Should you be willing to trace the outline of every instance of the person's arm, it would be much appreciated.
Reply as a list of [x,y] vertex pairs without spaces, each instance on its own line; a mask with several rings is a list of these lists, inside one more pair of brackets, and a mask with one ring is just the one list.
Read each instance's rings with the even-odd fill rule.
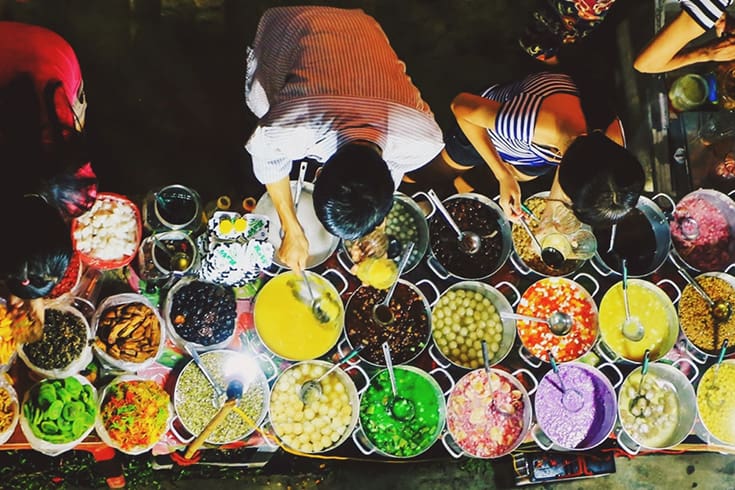
[[503,162],[489,138],[486,129],[494,127],[496,116],[501,104],[483,97],[467,93],[461,93],[451,102],[451,108],[461,129],[473,146],[482,157],[500,184],[500,205],[510,219],[515,219],[521,215],[521,191],[519,185],[510,169],[509,164]]
[[[644,73],[661,73],[673,70],[696,63],[711,61],[724,61],[735,59],[735,38],[729,37],[720,38],[701,46],[689,48],[684,47],[705,32],[704,28],[700,25],[686,12],[682,10],[672,22],[665,26],[639,54],[634,63],[634,68],[638,71]],[[721,21],[728,19],[726,13],[721,17]],[[722,29],[718,28],[718,35],[722,35]]]
[[304,269],[308,258],[309,243],[297,218],[292,196],[289,177],[287,176],[265,186],[280,220],[283,233],[281,245],[277,253],[280,261],[298,273]]

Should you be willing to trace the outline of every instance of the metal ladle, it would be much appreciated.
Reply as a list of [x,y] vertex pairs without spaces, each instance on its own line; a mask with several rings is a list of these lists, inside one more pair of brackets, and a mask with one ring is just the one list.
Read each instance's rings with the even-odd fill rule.
[[504,319],[510,319],[543,323],[547,324],[552,332],[557,335],[564,335],[568,333],[573,325],[574,322],[572,316],[562,311],[556,311],[547,319],[517,314],[515,313],[501,312],[500,317]]
[[302,268],[301,273],[303,280],[307,287],[311,302],[310,304],[312,312],[316,318],[320,323],[328,323],[330,319],[329,315],[322,309],[321,304],[321,299],[315,296],[311,287],[311,283],[307,275],[306,271]]
[[512,409],[512,405],[510,408],[502,406],[497,406],[495,398],[494,390],[491,378],[491,371],[489,362],[489,358],[490,359],[486,340],[482,340],[482,353],[483,357],[484,369],[486,374],[488,389],[492,398],[491,403],[491,407],[495,409],[499,412],[506,415],[512,415],[516,412]]
[[536,236],[531,230],[530,227],[523,216],[520,216],[519,221],[526,232],[530,237],[537,249],[543,262],[549,267],[556,268],[562,265],[565,260],[564,255],[558,250],[552,247],[543,247]]
[[395,279],[384,299],[380,303],[376,303],[373,307],[373,317],[378,323],[385,324],[389,324],[393,321],[394,317],[392,310],[389,305],[399,279],[403,272],[414,248],[414,242],[411,241],[407,243],[400,261]]
[[622,269],[623,275],[622,284],[623,296],[625,311],[625,318],[623,323],[621,326],[621,331],[624,337],[632,341],[640,341],[644,335],[644,328],[639,319],[631,316],[628,295],[628,282],[627,259],[622,259]]
[[692,286],[695,290],[708,304],[711,310],[713,318],[716,322],[726,322],[730,317],[732,313],[732,308],[731,303],[725,300],[720,300],[714,301],[695,279],[688,273],[684,267],[680,265],[676,259],[670,254],[669,256],[670,260],[677,270],[684,278],[688,284]]
[[[718,358],[713,371],[713,375],[709,385],[710,385],[710,391],[715,391],[713,390],[716,386],[716,378],[720,367],[724,359],[729,342],[727,338],[723,342]],[[721,395],[715,399],[711,396],[707,397],[707,402],[710,406],[714,408],[718,408],[724,404],[725,400],[725,396]]]
[[556,375],[562,392],[562,405],[568,412],[577,412],[584,407],[584,396],[575,388],[571,388],[567,389],[559,372],[558,366],[554,356],[549,349],[549,351],[547,351],[553,371]]
[[644,410],[648,407],[649,401],[641,392],[646,375],[647,375],[649,363],[650,350],[646,349],[643,360],[643,363],[641,369],[641,376],[637,391],[636,396],[631,399],[629,403],[629,410],[631,414],[637,417],[644,415]]
[[472,231],[461,231],[458,226],[433,189],[431,189],[426,193],[432,200],[435,205],[456,235],[460,250],[465,253],[472,255],[478,252],[481,246],[481,237],[476,233]]
[[186,343],[184,346],[186,351],[193,359],[196,365],[213,388],[212,404],[217,408],[220,404],[222,399],[226,396],[226,392],[214,379],[202,361],[197,352],[190,344]]
[[315,400],[322,392],[322,388],[321,383],[327,376],[333,372],[343,364],[355,357],[364,347],[364,345],[359,345],[339,360],[325,372],[316,379],[308,380],[302,384],[299,393],[301,401],[305,404]]
[[382,347],[391,385],[392,393],[393,396],[389,402],[389,408],[393,416],[400,421],[407,421],[412,419],[415,414],[415,407],[413,401],[398,395],[394,370],[393,367],[389,344],[387,342],[383,342]]

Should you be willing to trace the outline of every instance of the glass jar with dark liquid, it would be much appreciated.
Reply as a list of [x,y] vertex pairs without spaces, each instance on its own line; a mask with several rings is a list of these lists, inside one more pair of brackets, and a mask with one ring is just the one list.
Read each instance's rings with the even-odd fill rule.
[[144,202],[143,211],[143,219],[147,229],[154,232],[169,230],[186,230],[197,231],[202,225],[202,210],[201,199],[197,191],[179,184],[172,184],[164,187],[147,195]]
[[594,232],[598,243],[597,252],[602,262],[615,272],[622,274],[622,260],[627,258],[628,275],[641,277],[651,273],[656,269],[657,241],[651,222],[641,210],[634,208],[617,224],[612,249],[609,248],[613,231],[613,227],[595,228]]
[[191,273],[195,269],[197,258],[197,249],[194,242],[186,232],[178,231],[170,231],[151,235],[142,241],[138,256],[138,267],[141,278],[147,281],[167,278],[174,274],[183,275]]

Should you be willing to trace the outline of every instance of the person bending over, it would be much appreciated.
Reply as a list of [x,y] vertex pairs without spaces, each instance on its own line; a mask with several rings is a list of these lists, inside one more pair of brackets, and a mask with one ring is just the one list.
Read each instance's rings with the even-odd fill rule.
[[[521,216],[521,191],[519,183],[553,172],[554,177],[549,196],[550,200],[564,203],[572,209],[579,220],[594,226],[617,221],[636,205],[645,181],[643,168],[634,156],[624,148],[624,136],[619,119],[613,117],[588,119],[583,108],[589,105],[582,99],[574,81],[567,74],[543,72],[530,75],[521,81],[491,87],[481,95],[461,93],[451,103],[458,124],[446,132],[442,157],[449,166],[460,172],[474,167],[487,165],[499,182],[501,206],[511,221]],[[457,190],[463,192],[461,175],[456,182]]]
[[305,268],[309,245],[295,212],[289,178],[293,162],[309,158],[322,163],[323,170],[314,185],[313,198],[317,216],[328,231],[342,238],[355,238],[367,234],[383,220],[392,205],[392,195],[405,173],[427,164],[443,148],[442,135],[430,109],[406,73],[404,63],[397,57],[380,25],[363,11],[312,6],[270,8],[260,19],[253,46],[248,52],[245,94],[248,107],[260,119],[245,147],[251,155],[254,175],[265,186],[280,219],[284,234],[278,256],[282,263],[297,271]]
[[[663,27],[639,54],[634,62],[634,68],[641,73],[663,73],[697,63],[712,61],[721,62],[735,59],[735,42],[733,20],[726,12],[726,8],[732,4],[734,0],[680,0],[681,11],[670,23]],[[698,46],[686,46],[691,42],[715,27],[716,38]]]

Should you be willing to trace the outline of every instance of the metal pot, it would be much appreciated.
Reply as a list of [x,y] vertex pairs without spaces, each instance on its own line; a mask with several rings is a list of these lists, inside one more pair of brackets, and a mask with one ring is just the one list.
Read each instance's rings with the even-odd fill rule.
[[399,278],[389,305],[394,315],[394,320],[389,323],[381,323],[373,314],[373,307],[384,300],[387,290],[379,290],[371,286],[362,286],[354,291],[347,302],[344,326],[345,334],[350,350],[359,345],[365,346],[358,356],[370,365],[382,367],[386,365],[381,347],[383,342],[388,342],[394,365],[409,363],[421,354],[430,342],[432,329],[431,307],[429,302],[418,286],[422,284],[429,285],[438,299],[439,293],[434,284],[427,280],[419,280],[416,285]]
[[697,271],[722,271],[729,265],[735,262],[735,202],[725,194],[712,189],[698,189],[686,195],[676,204],[670,225],[672,241],[677,255],[691,268]]
[[[638,279],[629,279],[628,284],[628,298],[631,316],[640,322],[640,329],[625,327],[625,310],[622,285],[622,281],[611,286],[603,297],[599,309],[599,325],[601,337],[599,347],[612,352],[612,356],[604,355],[611,363],[621,359],[636,363],[643,362],[646,349],[650,351],[649,360],[654,361],[661,359],[673,348],[679,336],[679,324],[677,312],[673,302],[660,287],[647,281]],[[636,334],[642,335],[640,339]]]
[[324,273],[333,272],[344,280],[342,291],[338,291],[333,284],[320,275],[310,271],[304,271],[308,278],[311,289],[320,303],[320,308],[327,313],[328,321],[323,323],[315,316],[308,290],[302,276],[292,271],[282,272],[267,282],[256,295],[253,308],[253,320],[257,334],[264,346],[275,355],[285,360],[300,361],[318,358],[328,352],[338,341],[344,321],[344,307],[340,296],[348,285],[340,273],[330,269]]
[[[268,410],[270,392],[268,382],[255,357],[226,349],[221,349],[201,353],[200,357],[215,381],[224,390],[230,381],[239,380],[244,386],[243,396],[237,403],[237,407],[246,413],[255,425],[244,419],[236,412],[230,412],[223,421],[205,441],[212,444],[226,444],[248,437],[263,421]],[[192,358],[182,369],[177,377],[174,389],[174,407],[179,423],[193,436],[198,435],[217,412],[224,400],[214,403],[214,390]],[[191,439],[177,435],[183,442]]]
[[[729,302],[733,311],[727,320],[718,322],[714,318],[712,309],[703,297],[699,295],[690,284],[685,287],[678,305],[679,320],[681,325],[681,329],[687,339],[686,348],[696,362],[703,363],[709,358],[718,356],[721,350],[721,346],[724,340],[728,338],[727,356],[735,351],[735,342],[728,341],[735,338],[735,279],[732,275],[720,272],[707,272],[698,275],[694,279],[708,294],[714,300],[721,299]],[[701,283],[707,277],[706,284]]]
[[532,284],[524,293],[516,309],[517,314],[545,319],[549,318],[554,312],[559,311],[571,316],[572,324],[568,331],[556,331],[546,324],[533,321],[521,320],[516,321],[518,332],[522,345],[519,354],[530,366],[539,367],[542,363],[533,361],[528,355],[541,361],[550,362],[549,351],[553,354],[558,363],[579,359],[594,346],[598,337],[598,311],[593,297],[599,289],[597,282],[589,275],[580,272],[574,279],[585,277],[595,284],[592,294],[577,282],[568,278],[554,277],[541,279]]
[[679,444],[688,436],[694,425],[697,411],[696,395],[689,379],[678,368],[662,363],[653,363],[648,366],[648,371],[644,378],[643,390],[639,393],[638,389],[641,379],[642,367],[638,367],[627,376],[620,388],[618,399],[618,414],[621,426],[617,433],[617,442],[627,453],[636,454],[643,448],[658,450],[670,448]]
[[[396,382],[396,392],[399,397],[406,399],[413,408],[413,416],[401,419],[395,416],[390,406],[394,399],[387,369],[380,370],[371,379],[367,388],[360,397],[360,412],[359,427],[353,434],[353,440],[360,451],[367,456],[375,452],[383,456],[403,459],[415,457],[429,449],[440,436],[445,425],[446,415],[445,395],[455,386],[450,375],[440,367],[428,372],[410,365],[394,366]],[[445,393],[431,374],[442,373],[449,381],[451,385]]]
[[[598,249],[593,259],[590,263],[601,275],[606,276],[613,274],[622,275],[622,258],[627,258],[628,277],[644,277],[657,271],[666,260],[671,248],[671,238],[669,225],[666,215],[652,200],[644,196],[640,196],[636,208],[612,228],[595,228],[594,232],[598,242]],[[615,230],[613,242],[614,246],[610,251],[610,246],[613,229]]]
[[488,384],[488,376],[484,369],[473,370],[463,376],[456,384],[449,395],[447,403],[447,431],[442,438],[443,445],[453,457],[458,458],[464,455],[477,458],[492,459],[504,456],[515,450],[525,439],[530,429],[533,411],[529,393],[521,382],[517,379],[518,374],[524,373],[534,385],[530,392],[536,391],[536,381],[532,374],[523,368],[511,374],[499,369],[491,368],[491,380]]
[[[617,402],[615,389],[623,380],[621,372],[613,365],[605,363],[598,368],[580,362],[569,362],[558,365],[558,371],[549,370],[540,381],[535,396],[535,411],[537,423],[530,433],[538,445],[544,450],[568,450],[581,451],[591,449],[602,443],[611,433],[615,425],[617,414]],[[611,369],[618,379],[614,385],[600,369]]]
[[[423,211],[411,197],[396,191],[393,196],[393,207],[386,217],[386,233],[394,237],[401,243],[401,251],[409,241],[414,241],[414,248],[404,270],[404,274],[410,272],[419,264],[426,253],[429,243],[429,232],[427,219]],[[342,248],[338,258],[346,270],[350,270],[354,264],[351,258],[350,250],[355,241],[347,240],[342,240]],[[400,261],[400,253],[393,260]]]
[[[463,280],[479,280],[490,276],[499,270],[506,262],[511,251],[510,225],[502,210],[495,202],[483,195],[472,193],[463,193],[450,196],[442,201],[461,230],[474,232],[480,235],[480,250],[475,253],[468,253],[462,250],[456,236],[441,213],[435,213],[429,224],[429,235],[431,255],[427,260],[428,265],[441,279],[455,278]],[[467,215],[473,209],[473,213],[487,214],[485,216]],[[456,206],[463,210],[461,215],[459,211],[451,211]]]
[[[520,274],[527,275],[534,273],[544,277],[566,277],[580,270],[587,261],[574,259],[565,260],[561,266],[554,269],[543,262],[537,249],[534,245],[531,238],[522,225],[515,223],[512,225],[511,238],[513,252],[510,257],[511,262]],[[535,212],[537,217],[541,217],[545,204],[538,202],[549,197],[549,191],[544,191],[531,196],[524,201],[524,205]],[[535,221],[527,220],[529,227],[535,233]]]
[[490,365],[495,365],[501,362],[512,349],[516,336],[516,328],[514,320],[500,318],[499,313],[513,313],[513,307],[497,287],[506,286],[514,292],[516,297],[514,305],[520,300],[520,292],[511,284],[503,281],[494,287],[479,281],[462,281],[451,286],[444,291],[432,308],[433,334],[433,343],[428,350],[436,363],[445,368],[453,365],[463,369],[476,369],[483,365],[481,340],[487,341],[490,357]]
[[725,359],[719,366],[716,364],[709,367],[702,376],[697,387],[697,407],[698,419],[693,430],[701,440],[708,444],[735,447],[735,398],[731,395],[735,389],[735,359]]
[[[309,255],[306,262],[306,268],[311,269],[324,263],[333,253],[341,240],[327,231],[317,217],[313,204],[313,195],[314,183],[304,182],[301,193],[297,213],[297,218],[303,229],[309,244]],[[267,216],[270,220],[268,241],[278,250],[282,240],[281,234],[282,230],[279,218],[269,194],[265,192],[255,205],[254,213]],[[276,255],[273,260],[281,269],[287,266],[279,260]],[[298,181],[291,181],[291,194],[295,194]]]
[[[344,369],[337,369],[320,382],[322,386],[322,393],[312,401],[307,398],[307,403],[302,403],[292,397],[293,393],[299,393],[302,385],[307,381],[317,378],[333,367],[332,363],[320,360],[312,360],[296,363],[289,367],[277,377],[270,394],[269,419],[274,432],[285,444],[299,451],[309,453],[320,453],[334,449],[347,440],[357,424],[359,412],[359,395],[368,385],[367,375],[359,366],[349,365]],[[347,371],[358,371],[366,381],[363,390],[359,392]],[[312,422],[306,429],[311,428],[311,432],[305,429],[304,421]],[[326,427],[330,432],[326,434],[322,431]],[[306,411],[314,412],[313,416]]]

